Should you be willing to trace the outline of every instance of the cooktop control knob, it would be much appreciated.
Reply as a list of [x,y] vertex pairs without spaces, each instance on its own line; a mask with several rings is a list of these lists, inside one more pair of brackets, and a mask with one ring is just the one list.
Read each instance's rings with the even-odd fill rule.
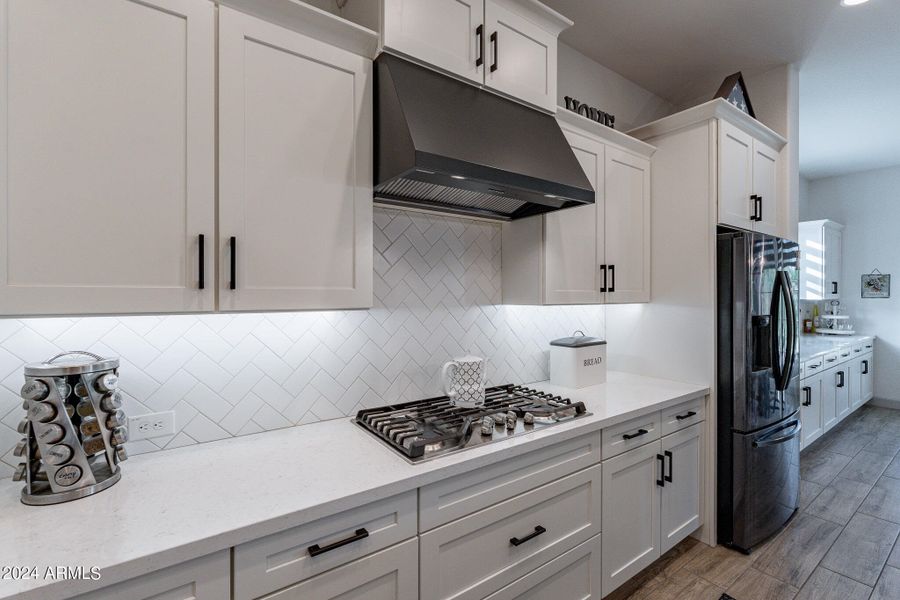
[[58,444],[50,448],[44,458],[45,462],[51,465],[60,465],[66,463],[72,458],[73,454],[72,448],[64,444]]
[[24,399],[38,401],[45,399],[49,394],[49,388],[47,384],[39,380],[30,380],[25,383],[21,389],[21,395]]

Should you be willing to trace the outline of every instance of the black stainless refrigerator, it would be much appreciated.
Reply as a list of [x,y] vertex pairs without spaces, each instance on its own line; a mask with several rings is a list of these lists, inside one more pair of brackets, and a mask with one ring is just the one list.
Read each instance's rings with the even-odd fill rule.
[[747,553],[781,529],[793,516],[799,505],[799,447],[801,424],[799,417],[798,318],[799,248],[796,243],[768,235],[720,228],[717,238],[717,317],[718,407],[717,470],[718,542]]

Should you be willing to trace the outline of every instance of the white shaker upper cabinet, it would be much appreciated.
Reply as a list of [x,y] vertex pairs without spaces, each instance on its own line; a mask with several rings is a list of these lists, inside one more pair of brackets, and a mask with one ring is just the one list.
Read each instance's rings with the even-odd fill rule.
[[650,160],[607,146],[605,165],[605,231],[606,255],[605,261],[607,273],[606,303],[650,302]]
[[372,220],[372,62],[364,57],[221,6],[219,20],[219,202],[220,310],[241,310],[366,308],[372,305],[373,257]]
[[214,8],[207,0],[84,0],[79,2],[1,0],[0,9],[0,191],[0,315],[203,311],[214,310],[215,163]]
[[532,21],[507,7],[505,3],[495,0],[487,0],[485,7],[485,19],[486,41],[484,78],[486,86],[534,105],[554,109],[557,101],[557,33],[549,32],[535,25]]
[[829,220],[799,222],[800,252],[800,299],[805,300],[826,300],[839,299],[843,291],[841,274],[842,264],[842,247],[843,225]]
[[754,138],[753,143],[753,193],[757,198],[757,217],[752,230],[770,235],[778,235],[777,211],[778,207],[777,198],[777,176],[778,152],[769,146]]
[[751,199],[753,182],[753,140],[752,136],[735,126],[725,121],[719,121],[719,223],[750,230],[754,222],[751,218],[754,213],[753,199]]
[[384,0],[383,45],[387,48],[412,57],[479,84],[483,82],[484,51],[483,34],[484,0]]

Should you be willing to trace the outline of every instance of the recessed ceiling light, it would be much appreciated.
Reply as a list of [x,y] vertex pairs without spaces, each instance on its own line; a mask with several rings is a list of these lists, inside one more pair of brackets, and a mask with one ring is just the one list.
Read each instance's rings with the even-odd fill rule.
[[866,3],[869,0],[841,0],[841,5],[844,6],[854,6]]

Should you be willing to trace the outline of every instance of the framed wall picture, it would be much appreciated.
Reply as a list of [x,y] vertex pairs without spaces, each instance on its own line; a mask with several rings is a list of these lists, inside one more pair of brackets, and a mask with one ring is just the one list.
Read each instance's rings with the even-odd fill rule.
[[861,298],[890,298],[890,285],[891,275],[881,273],[876,270],[875,272],[868,274],[861,275]]

